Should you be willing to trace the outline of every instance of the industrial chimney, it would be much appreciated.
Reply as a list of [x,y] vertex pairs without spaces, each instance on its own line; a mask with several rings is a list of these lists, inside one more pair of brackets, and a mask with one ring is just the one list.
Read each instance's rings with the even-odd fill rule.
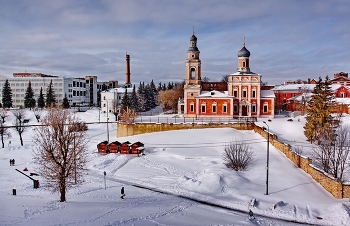
[[131,87],[130,78],[130,55],[126,54],[126,78],[125,87],[127,88]]

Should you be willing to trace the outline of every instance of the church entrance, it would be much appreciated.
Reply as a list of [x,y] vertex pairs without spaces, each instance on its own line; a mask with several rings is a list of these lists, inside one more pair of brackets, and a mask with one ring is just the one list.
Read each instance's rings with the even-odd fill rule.
[[247,116],[248,115],[247,112],[247,106],[245,105],[246,106],[242,106],[242,114],[240,115],[244,116]]

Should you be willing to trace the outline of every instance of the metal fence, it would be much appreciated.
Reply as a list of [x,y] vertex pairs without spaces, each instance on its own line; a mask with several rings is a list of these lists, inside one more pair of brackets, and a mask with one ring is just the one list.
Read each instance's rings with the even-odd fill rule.
[[158,123],[252,123],[257,121],[257,117],[236,117],[232,118],[224,117],[202,117],[198,118],[174,117],[167,117],[147,116],[139,116],[135,118],[135,123],[151,123],[149,122]]

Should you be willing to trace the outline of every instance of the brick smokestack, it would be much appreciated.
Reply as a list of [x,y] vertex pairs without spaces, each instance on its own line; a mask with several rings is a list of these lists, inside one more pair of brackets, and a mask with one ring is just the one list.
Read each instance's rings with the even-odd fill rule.
[[130,55],[126,54],[126,79],[125,86],[127,87],[131,87],[130,78]]

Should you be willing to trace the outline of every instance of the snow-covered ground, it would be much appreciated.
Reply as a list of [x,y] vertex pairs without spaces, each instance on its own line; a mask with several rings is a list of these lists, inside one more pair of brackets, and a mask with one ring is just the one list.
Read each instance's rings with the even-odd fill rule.
[[[18,135],[13,131],[10,145],[6,141],[6,147],[0,150],[0,225],[174,225],[295,225],[291,221],[302,222],[318,225],[350,225],[349,209],[350,205],[349,200],[334,198],[307,174],[292,163],[280,152],[270,145],[270,160],[268,189],[270,194],[265,196],[266,186],[266,156],[267,142],[260,135],[250,131],[239,131],[232,129],[208,129],[173,131],[144,134],[116,139],[116,123],[109,124],[109,137],[107,133],[107,126],[103,123],[89,124],[89,157],[88,172],[85,183],[68,191],[67,202],[59,202],[59,193],[52,194],[46,188],[45,179],[38,177],[41,187],[34,190],[32,181],[15,170],[27,167],[30,172],[37,172],[32,153],[31,130],[25,131],[24,146],[20,146]],[[237,172],[229,170],[223,165],[222,156],[224,145],[231,141],[244,141],[255,153],[255,164],[245,171]],[[270,122],[266,121],[271,132],[287,142],[300,145],[307,152],[308,145],[303,134],[304,120],[301,116],[299,122],[296,117],[293,122],[288,122],[286,117],[277,117]],[[97,153],[96,144],[108,139],[112,141],[139,141],[145,144],[145,155],[141,157],[116,154],[101,155]],[[76,113],[86,122],[106,122],[107,115],[103,114],[99,115],[98,110],[90,110],[83,113]],[[256,198],[256,204],[252,209],[256,216],[255,220],[248,220],[249,201]],[[125,187],[126,199],[120,199],[120,187]],[[36,124],[33,113],[29,112],[27,117],[31,123]],[[14,119],[11,115],[5,124],[12,125]],[[10,166],[9,161],[13,157],[16,161],[16,166]],[[257,124],[262,125],[265,119],[258,119]],[[16,189],[17,196],[12,195],[12,190]],[[106,185],[104,181],[104,172],[106,172]]]

